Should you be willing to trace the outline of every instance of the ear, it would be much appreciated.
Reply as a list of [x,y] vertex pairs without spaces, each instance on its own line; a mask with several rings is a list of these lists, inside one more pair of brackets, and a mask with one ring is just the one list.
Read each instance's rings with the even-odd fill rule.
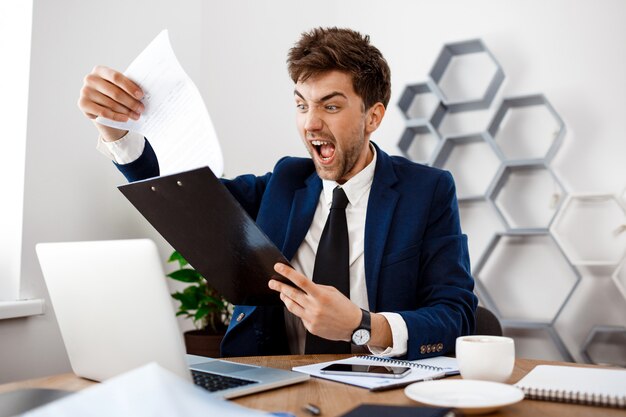
[[371,107],[367,112],[365,129],[366,133],[370,134],[376,130],[379,126],[385,114],[385,108],[382,103],[378,102]]

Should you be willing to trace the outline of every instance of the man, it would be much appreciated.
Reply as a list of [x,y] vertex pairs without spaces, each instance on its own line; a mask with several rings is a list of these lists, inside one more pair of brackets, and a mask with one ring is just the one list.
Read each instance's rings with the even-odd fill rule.
[[[288,54],[288,69],[293,80],[297,127],[311,158],[281,158],[272,172],[260,177],[245,175],[222,182],[290,261],[294,268],[277,263],[275,270],[296,284],[296,288],[270,279],[269,287],[279,292],[284,307],[237,306],[222,346],[224,356],[349,352],[367,346],[372,353],[417,359],[445,353],[453,349],[456,337],[473,332],[476,303],[470,271],[466,236],[461,233],[454,184],[450,173],[419,165],[400,157],[390,157],[369,140],[383,119],[390,96],[390,70],[380,51],[369,43],[369,37],[348,29],[318,28],[304,34]],[[79,107],[91,120],[100,115],[114,120],[138,119],[143,107],[140,101],[143,93],[132,81],[110,68],[96,67],[86,78],[79,98]],[[129,182],[158,175],[158,161],[148,141],[136,134],[95,124],[100,133],[99,148],[112,158]]]

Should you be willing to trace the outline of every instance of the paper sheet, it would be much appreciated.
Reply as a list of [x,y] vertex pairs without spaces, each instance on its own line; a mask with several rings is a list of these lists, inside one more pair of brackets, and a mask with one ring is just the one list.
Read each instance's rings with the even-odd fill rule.
[[141,87],[145,95],[142,101],[146,109],[137,121],[131,119],[127,122],[118,122],[100,117],[96,118],[97,122],[111,127],[138,132],[148,138],[158,157],[161,175],[166,175],[208,165],[219,178],[223,172],[223,157],[214,127],[198,89],[182,68],[171,47],[167,30],[163,30],[130,65],[124,74]]
[[55,417],[75,416],[108,417],[118,416],[151,417],[228,416],[233,417],[268,416],[267,413],[243,407],[235,403],[210,396],[208,392],[178,377],[155,363],[151,363],[108,380],[104,382],[26,413],[23,415],[29,417]]

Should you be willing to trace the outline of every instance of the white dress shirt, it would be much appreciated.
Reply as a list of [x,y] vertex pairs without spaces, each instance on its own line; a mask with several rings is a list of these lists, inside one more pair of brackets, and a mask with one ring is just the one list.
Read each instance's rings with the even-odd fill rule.
[[126,164],[134,161],[140,157],[143,152],[145,144],[144,136],[138,133],[129,131],[126,135],[116,141],[110,142],[105,141],[101,136],[99,136],[96,149],[114,161],[119,164]]
[[[374,154],[372,161],[361,171],[341,186],[344,190],[349,201],[346,212],[349,239],[350,300],[362,309],[369,310],[365,276],[364,245],[365,224],[368,201],[374,174],[377,157],[375,149],[371,144],[370,147]],[[331,207],[333,189],[338,185],[335,181],[323,180],[323,187],[312,222],[306,235],[291,262],[294,268],[308,277],[312,278],[317,247]],[[142,154],[144,147],[144,136],[131,131],[127,135],[114,142],[106,142],[99,137],[97,149],[118,164],[126,164],[134,161]],[[407,353],[408,330],[405,322],[398,313],[379,313],[385,316],[391,328],[393,345],[384,349],[368,345],[371,353],[388,356],[399,356]],[[306,331],[301,320],[292,314],[285,307],[285,321],[290,351],[295,354],[304,354]]]

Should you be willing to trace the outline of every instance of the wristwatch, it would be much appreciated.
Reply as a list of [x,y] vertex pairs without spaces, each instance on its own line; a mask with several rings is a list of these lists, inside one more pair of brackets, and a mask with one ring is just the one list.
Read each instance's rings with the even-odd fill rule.
[[370,312],[363,309],[361,309],[362,313],[362,317],[361,321],[359,325],[352,334],[352,343],[359,346],[366,345],[369,341],[371,337],[371,317]]

